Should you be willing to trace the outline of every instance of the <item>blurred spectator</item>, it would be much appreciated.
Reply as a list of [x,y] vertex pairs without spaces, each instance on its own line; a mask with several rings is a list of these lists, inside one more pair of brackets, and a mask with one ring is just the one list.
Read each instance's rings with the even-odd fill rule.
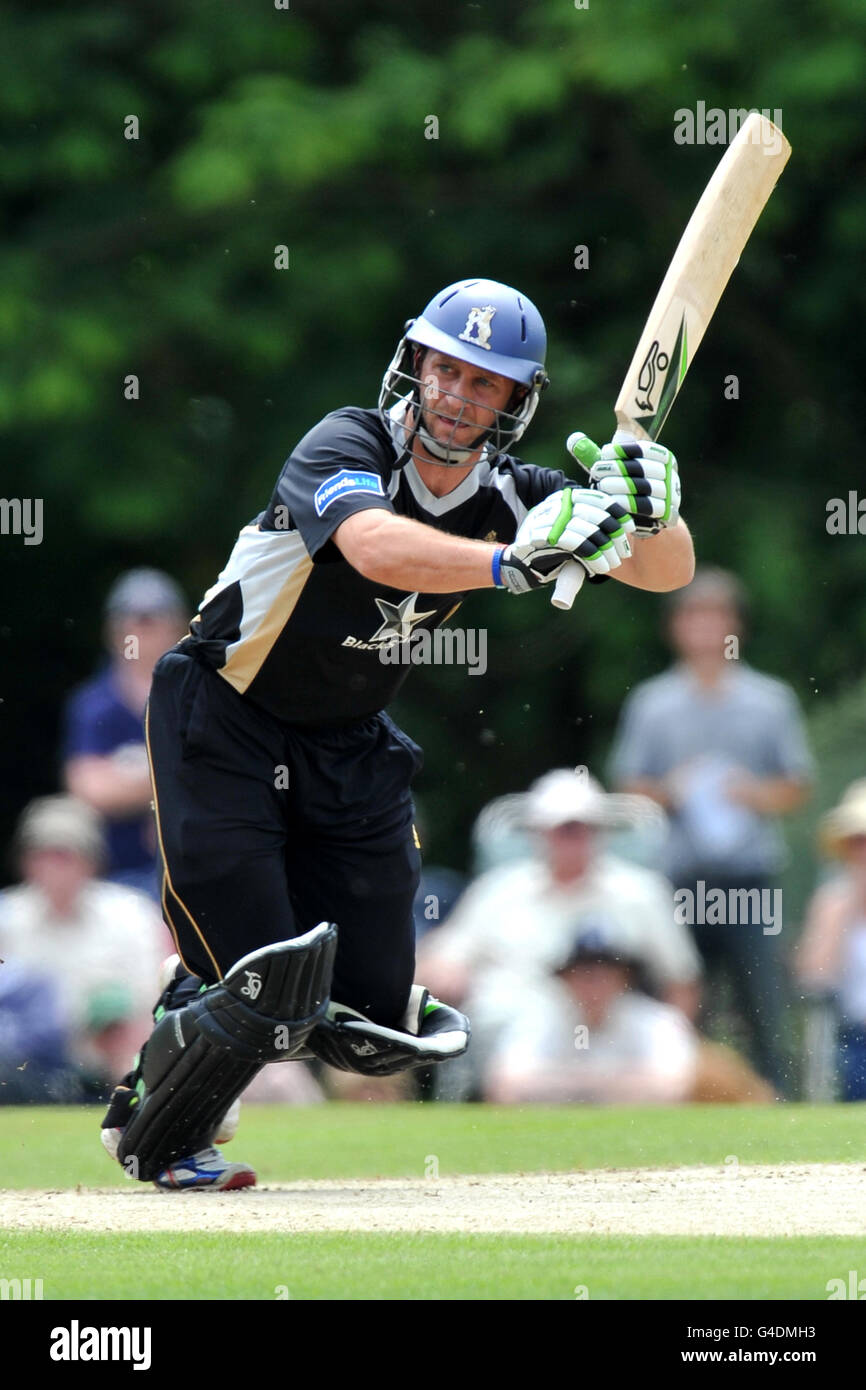
[[866,778],[850,784],[839,805],[821,821],[820,844],[827,854],[840,862],[842,872],[818,888],[809,904],[804,932],[799,944],[797,971],[800,981],[813,996],[834,995],[838,1014],[836,1061],[843,1101],[866,1100]]
[[157,899],[159,894],[155,827],[151,807],[152,796],[144,736],[144,711],[155,663],[183,635],[188,607],[179,586],[167,575],[155,569],[136,569],[123,574],[110,590],[105,607],[105,639],[110,659],[96,676],[73,692],[66,704],[63,754],[65,782],[69,792],[90,805],[106,819],[108,854],[106,876],[113,881],[144,890]]
[[[466,885],[466,876],[453,868],[423,860],[421,875],[413,903],[413,913],[416,941],[420,940],[426,933],[439,927],[449,916]],[[422,803],[415,797],[415,833],[422,847],[427,840],[426,813]]]
[[16,844],[23,883],[0,893],[0,955],[7,964],[38,975],[53,986],[66,1040],[67,1060],[80,1074],[84,1085],[97,1087],[129,1069],[130,1060],[150,1031],[149,1009],[157,993],[158,965],[168,939],[152,903],[143,894],[96,878],[105,853],[98,815],[89,806],[68,796],[50,796],[31,802],[20,819]]
[[525,794],[511,793],[496,798],[483,807],[473,825],[471,835],[473,873],[476,877],[495,869],[533,856],[535,845],[525,819]]
[[73,1103],[81,1099],[82,1089],[80,1080],[71,1068],[67,1052],[67,1038],[56,988],[41,970],[33,970],[10,961],[1,961],[0,966],[0,1104],[51,1103]]
[[655,1000],[639,989],[640,963],[620,951],[602,932],[592,929],[579,935],[563,963],[550,978],[548,992],[538,991],[528,1007],[520,1010],[501,1035],[485,1078],[484,1099],[501,1103],[599,1102],[603,1103],[772,1102],[773,1092],[734,1051],[701,1038],[679,1009]]
[[449,918],[465,887],[466,880],[464,875],[446,866],[433,864],[422,868],[422,874],[413,904],[416,942],[430,931],[440,926]]
[[[478,876],[500,866],[533,857],[535,845],[532,833],[526,821],[526,793],[511,793],[496,798],[483,807],[472,827],[471,837],[473,874]],[[666,837],[667,818],[660,805],[646,797],[619,797],[621,813],[606,830],[606,841],[611,852],[630,862],[657,870]]]
[[677,1103],[691,1098],[697,1075],[698,1039],[683,1012],[634,989],[638,963],[622,953],[602,931],[590,930],[580,935],[552,978],[546,995],[539,990],[528,1006],[516,1011],[512,1023],[503,1030],[488,1068],[484,1088],[485,1099],[501,1103],[551,1103],[584,1101],[610,1103]]
[[419,952],[418,979],[446,1001],[465,1008],[472,1021],[473,1042],[465,1058],[438,1069],[443,1079],[439,1096],[477,1094],[481,1076],[503,1030],[532,1002],[537,991],[547,998],[548,978],[579,931],[596,927],[639,964],[649,988],[691,1015],[697,1009],[700,969],[697,954],[686,930],[675,922],[670,886],[661,876],[608,854],[600,841],[599,830],[622,822],[625,799],[608,796],[593,778],[558,769],[535,782],[525,802],[525,820],[533,833],[534,857],[487,872],[467,889],[446,925],[424,939]]
[[679,660],[670,670],[639,685],[626,700],[611,762],[614,782],[625,790],[654,797],[670,814],[670,832],[663,865],[684,903],[732,902],[745,922],[717,912],[709,923],[699,911],[690,923],[707,972],[705,1003],[711,1013],[718,1011],[720,976],[729,975],[735,1003],[749,1031],[753,1064],[783,1092],[785,1085],[784,1048],[780,1036],[786,993],[775,937],[782,921],[764,922],[763,914],[783,859],[783,844],[774,817],[795,810],[807,797],[812,769],[801,713],[793,691],[785,683],[756,672],[739,659],[745,605],[742,588],[734,577],[722,570],[699,569],[692,583],[670,596],[669,637]]

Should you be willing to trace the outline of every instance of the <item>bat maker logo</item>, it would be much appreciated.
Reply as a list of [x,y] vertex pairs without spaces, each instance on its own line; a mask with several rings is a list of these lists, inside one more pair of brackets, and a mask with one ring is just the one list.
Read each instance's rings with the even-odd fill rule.
[[[672,352],[664,351],[658,339],[654,339],[641,366],[638,376],[635,404],[641,413],[636,422],[645,427],[655,438],[668,413],[686,372],[688,364],[688,348],[685,312],[683,314]],[[657,382],[659,386],[657,398],[656,393]],[[654,397],[659,402],[653,405]]]
[[654,340],[641,367],[638,378],[638,390],[641,394],[635,396],[636,403],[641,410],[655,414],[655,408],[652,401],[657,373],[665,371],[669,364],[669,355],[661,350],[658,340]]
[[244,973],[248,981],[247,985],[241,988],[240,993],[254,1000],[257,998],[261,991],[263,982],[261,976],[258,972],[254,971],[245,970]]

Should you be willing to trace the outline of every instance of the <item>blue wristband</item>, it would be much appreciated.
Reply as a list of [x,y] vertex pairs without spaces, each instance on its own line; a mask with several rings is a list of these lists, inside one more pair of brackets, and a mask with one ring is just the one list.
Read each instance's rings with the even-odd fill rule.
[[502,546],[494,550],[491,563],[493,583],[497,587],[505,587],[501,577],[501,557],[506,547]]

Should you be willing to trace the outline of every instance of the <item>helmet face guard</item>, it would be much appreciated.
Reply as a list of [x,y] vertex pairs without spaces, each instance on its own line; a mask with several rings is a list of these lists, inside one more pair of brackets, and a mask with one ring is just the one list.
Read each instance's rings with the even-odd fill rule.
[[[383,379],[379,400],[379,412],[406,454],[414,455],[416,440],[443,467],[463,467],[487,445],[492,453],[507,452],[521,437],[531,421],[548,380],[544,370],[546,336],[542,319],[531,302],[509,287],[490,281],[466,281],[447,288],[434,298],[418,319],[410,320]],[[424,418],[434,408],[440,393],[434,375],[422,379],[420,372],[425,349],[431,349],[513,380],[514,387],[506,407],[494,410],[494,421],[466,444],[455,442],[467,406],[482,404],[448,390],[449,398],[461,402],[457,416],[439,416],[454,423],[447,441],[434,439]]]

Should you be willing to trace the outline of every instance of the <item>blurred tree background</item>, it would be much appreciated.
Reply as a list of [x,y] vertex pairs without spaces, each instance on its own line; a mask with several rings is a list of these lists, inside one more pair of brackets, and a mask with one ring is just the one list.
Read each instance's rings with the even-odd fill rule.
[[[566,434],[579,427],[601,441],[611,433],[613,398],[663,271],[721,149],[674,142],[675,111],[696,106],[777,110],[795,153],[727,292],[664,437],[678,452],[699,559],[735,568],[755,600],[747,660],[792,682],[820,731],[823,783],[799,830],[798,901],[815,817],[850,776],[865,773],[863,651],[866,641],[862,537],[827,535],[826,503],[861,484],[863,240],[866,229],[866,9],[860,0],[765,0],[751,8],[652,0],[451,3],[447,0],[293,0],[287,9],[266,0],[152,0],[147,6],[8,2],[0,20],[0,140],[4,234],[0,254],[2,495],[44,498],[44,543],[0,536],[3,767],[0,832],[4,841],[24,801],[56,786],[58,715],[64,693],[92,670],[100,648],[102,599],[115,574],[135,564],[156,564],[178,576],[194,604],[218,574],[239,527],[263,507],[287,452],[320,415],[344,403],[372,405],[403,324],[444,284],[471,275],[514,282],[537,302],[548,323],[551,384],[520,454],[531,462],[562,467]],[[609,585],[585,593],[567,617],[540,596],[475,595],[459,620],[490,630],[487,676],[446,668],[415,669],[394,714],[428,751],[418,788],[429,858],[464,866],[467,829],[483,802],[559,764],[603,765],[623,694],[664,664],[660,598]],[[139,377],[139,399],[124,398],[128,375]],[[277,246],[289,247],[289,268],[275,269]],[[589,267],[575,269],[575,247],[588,247]],[[724,397],[729,374],[739,378],[739,399]]]

